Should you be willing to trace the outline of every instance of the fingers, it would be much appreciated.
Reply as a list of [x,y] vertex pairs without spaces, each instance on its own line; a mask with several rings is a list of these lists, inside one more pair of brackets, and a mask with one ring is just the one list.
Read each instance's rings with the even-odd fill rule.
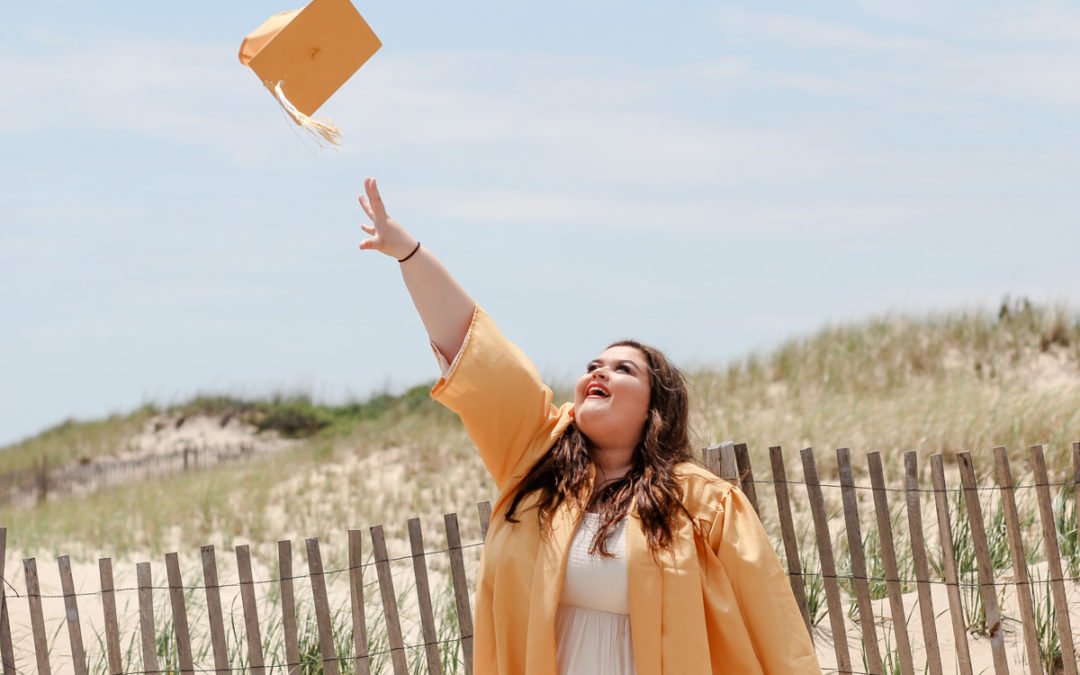
[[379,217],[386,218],[386,211],[377,187],[376,180],[370,177],[365,179],[365,189],[371,208],[375,215],[371,218]]
[[[376,250],[386,253],[392,242],[399,238],[397,231],[402,228],[388,218],[375,179],[369,177],[364,180],[364,190],[366,194],[361,194],[357,200],[372,223],[362,223],[361,227],[364,232],[372,236],[363,240],[359,245],[360,250]],[[385,239],[389,236],[390,240]]]
[[361,195],[359,198],[360,203],[367,216],[373,221],[374,221],[376,217],[368,200],[365,196]]

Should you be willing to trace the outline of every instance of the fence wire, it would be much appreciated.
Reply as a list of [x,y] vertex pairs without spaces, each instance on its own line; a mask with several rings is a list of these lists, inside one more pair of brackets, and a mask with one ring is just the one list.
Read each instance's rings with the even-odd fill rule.
[[[198,590],[232,588],[238,588],[245,585],[261,585],[314,578],[313,576],[333,576],[382,564],[392,563],[440,554],[479,548],[483,546],[483,542],[475,542],[458,547],[430,550],[417,555],[409,554],[381,560],[375,560],[347,567],[324,570],[321,575],[299,574],[288,577],[275,577],[247,582],[221,583],[212,586],[200,585],[183,585],[179,586],[159,585],[113,588],[112,593],[130,592],[148,589],[165,591],[174,590]],[[71,594],[31,594],[27,596],[45,599],[61,599],[69,597],[94,597],[102,595],[102,591],[88,591]],[[5,583],[17,597],[24,597],[5,579]],[[365,587],[376,585],[377,581],[365,583]]]
[[[844,485],[840,483],[791,479],[755,478],[747,481],[750,471],[743,472],[743,480],[757,488],[784,486],[812,486],[833,491],[854,490],[864,492],[915,494],[926,496],[943,494],[958,495],[971,492],[1003,494],[1007,490],[1017,493],[1026,491],[1056,489],[1060,496],[1070,489],[1075,490],[1080,482],[1080,468],[1075,479],[1007,485],[978,485],[971,487],[919,487],[875,486],[862,484]],[[951,587],[970,591],[990,587],[1001,589],[1014,587],[1069,583],[1080,583],[1080,576],[1059,576],[1019,581],[1007,578],[986,583],[973,581],[970,573],[964,571],[956,582],[950,582],[939,577],[926,579],[850,574],[828,574],[818,571],[803,570],[799,572],[787,572],[789,578],[832,580],[840,582],[869,582],[903,586],[912,590],[918,586]],[[332,577],[376,566],[482,548],[482,540],[459,546],[439,548],[378,560],[373,559],[354,565],[329,569],[316,574],[296,574],[289,576],[207,585],[174,585],[128,586],[112,589],[110,593],[128,593],[147,590],[160,591],[204,591],[212,589],[236,589],[248,585],[279,584],[283,582]],[[460,645],[474,636],[467,635],[451,638],[413,643],[371,651],[360,655],[338,655],[332,658],[312,658],[294,662],[276,662],[263,667],[268,672],[279,672],[320,663],[336,662],[342,664],[387,656],[397,652],[408,652],[414,656],[417,651],[434,646]],[[104,598],[105,590],[72,593],[26,594],[30,600],[54,600],[87,597]],[[193,668],[194,672],[248,672],[250,665],[219,668]],[[870,675],[868,671],[827,668],[822,672],[852,675]],[[4,577],[4,585],[14,597],[25,597]],[[380,586],[379,579],[369,579],[362,584],[365,589]],[[34,671],[16,669],[13,664],[4,664],[7,672],[28,673]],[[163,671],[126,670],[125,674],[133,675]],[[59,654],[53,657],[71,661],[72,655]]]
[[[969,589],[978,589],[989,586],[1004,588],[1012,587],[1042,585],[1060,582],[1069,582],[1080,583],[1080,576],[1042,577],[1025,581],[1005,580],[996,580],[992,583],[970,582],[952,582],[942,579],[891,578],[893,577],[827,574],[817,571],[803,570],[799,572],[786,571],[788,577],[807,577],[843,581],[860,581],[892,583],[907,586],[925,585]],[[243,587],[244,581],[213,586],[198,585],[194,586],[157,586],[116,588],[111,592],[136,592],[142,590],[170,591],[175,590],[199,590]],[[38,598],[44,600],[74,597],[98,597],[104,594],[101,590],[71,594],[28,594],[24,596],[16,593],[16,597]],[[298,580],[314,578],[310,575],[295,575],[290,577],[255,580],[249,583],[255,585],[277,583],[283,580]],[[324,575],[341,573],[369,565],[369,564],[324,572]],[[380,582],[376,579],[364,583],[365,588],[377,587]],[[483,546],[479,543],[463,546],[462,549]],[[388,561],[399,561],[413,558],[403,556]]]
[[909,494],[914,493],[929,495],[944,494],[960,494],[973,490],[977,492],[998,492],[1009,489],[1016,491],[1023,491],[1041,488],[1052,488],[1075,487],[1078,482],[1071,480],[1056,482],[1021,484],[1010,486],[977,486],[973,488],[966,488],[962,487],[938,489],[934,488],[913,488],[884,486],[880,488],[862,484],[855,484],[851,486],[846,486],[836,483],[812,482],[788,479],[783,480],[769,479],[760,479],[755,477],[751,482],[756,486],[761,485],[774,485],[779,484],[809,486],[841,490],[846,489],[853,489],[857,491],[878,491]]
[[[401,647],[394,647],[372,651],[359,655],[342,655],[291,662],[266,664],[262,667],[269,672],[279,669],[285,670],[307,666],[317,663],[323,664],[330,663],[354,662],[375,657],[390,655],[395,651],[417,651],[433,645],[447,645],[461,642],[474,636],[469,635],[463,637],[412,644],[406,644]],[[160,675],[181,670],[178,665],[168,662],[167,666],[176,666],[172,669],[142,670],[122,670],[121,675]],[[192,667],[191,672],[199,672],[218,673],[223,671],[230,672],[248,672],[253,668],[249,665],[218,668],[208,668]],[[17,673],[28,673],[37,671],[20,670],[13,664],[3,664],[9,669]],[[73,656],[69,654],[56,654],[54,658],[73,660]]]

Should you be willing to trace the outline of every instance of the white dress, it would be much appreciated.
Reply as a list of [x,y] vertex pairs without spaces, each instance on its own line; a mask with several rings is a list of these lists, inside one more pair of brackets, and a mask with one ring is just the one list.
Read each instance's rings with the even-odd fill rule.
[[616,556],[612,558],[588,552],[599,527],[599,514],[586,512],[579,526],[570,549],[561,599],[556,618],[558,675],[636,675],[630,627],[626,549],[626,520],[622,519],[608,540],[607,549]]

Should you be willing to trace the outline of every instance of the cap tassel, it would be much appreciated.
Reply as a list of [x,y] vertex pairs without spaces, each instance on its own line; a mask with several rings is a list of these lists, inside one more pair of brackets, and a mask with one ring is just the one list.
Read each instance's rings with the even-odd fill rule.
[[313,118],[298,110],[288,99],[283,90],[284,80],[279,80],[275,85],[268,81],[263,83],[271,92],[280,105],[295,123],[321,141],[334,146],[340,146],[342,141],[342,134],[333,122],[326,118]]

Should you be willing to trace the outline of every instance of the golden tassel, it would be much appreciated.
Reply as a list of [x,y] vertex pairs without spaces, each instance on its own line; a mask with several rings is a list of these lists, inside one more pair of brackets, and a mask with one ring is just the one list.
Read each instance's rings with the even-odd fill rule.
[[282,88],[285,80],[279,80],[276,84],[266,80],[264,84],[285,111],[296,124],[315,137],[320,143],[324,142],[330,145],[341,146],[342,134],[333,122],[326,118],[313,118],[298,110],[287,98]]

